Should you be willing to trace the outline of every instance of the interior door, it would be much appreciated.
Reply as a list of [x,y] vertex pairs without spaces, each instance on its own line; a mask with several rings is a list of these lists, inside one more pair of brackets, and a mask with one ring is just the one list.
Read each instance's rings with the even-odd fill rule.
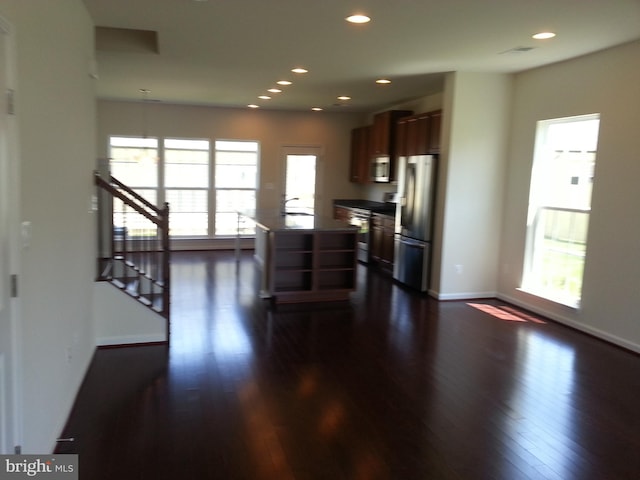
[[13,445],[17,444],[14,432],[16,417],[16,402],[14,397],[16,381],[15,373],[17,369],[16,360],[16,327],[12,301],[12,281],[11,277],[12,265],[12,239],[11,235],[13,219],[10,201],[16,198],[14,184],[11,180],[14,176],[11,161],[13,135],[9,125],[10,117],[8,88],[9,56],[9,28],[0,17],[0,454],[13,453]]

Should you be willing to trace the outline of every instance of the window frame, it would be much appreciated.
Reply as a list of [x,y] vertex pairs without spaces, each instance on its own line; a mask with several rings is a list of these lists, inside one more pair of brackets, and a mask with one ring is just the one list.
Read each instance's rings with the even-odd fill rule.
[[[261,146],[260,142],[256,140],[217,138],[213,141],[213,159],[211,171],[212,177],[212,184],[213,222],[212,237],[222,239],[237,236],[244,238],[251,238],[255,237],[255,225],[252,223],[247,223],[244,227],[236,225],[243,231],[226,234],[218,234],[217,231],[218,226],[217,221],[218,213],[233,213],[231,212],[218,212],[217,197],[218,191],[254,191],[255,202],[253,206],[250,210],[255,210],[258,202],[261,159]],[[255,179],[253,188],[245,187],[218,187],[215,182],[218,163],[218,152],[243,152],[255,154]],[[255,150],[244,150],[226,149],[218,148],[218,143],[222,144],[226,142],[237,144],[255,144]]]
[[[212,153],[211,148],[212,140],[204,138],[196,138],[176,137],[172,136],[170,137],[162,137],[162,150],[159,163],[161,166],[161,181],[162,203],[166,202],[168,197],[167,193],[170,191],[205,191],[206,197],[206,202],[205,200],[207,220],[205,224],[207,232],[202,235],[193,234],[185,235],[180,235],[170,234],[170,238],[173,240],[209,238],[212,236],[211,211],[212,201],[211,196],[213,176],[212,171]],[[207,152],[207,187],[168,187],[166,182],[167,158],[166,154],[167,150]],[[206,150],[204,149],[182,148],[168,147],[166,143],[173,141],[183,141],[206,142],[208,146]],[[170,214],[170,218],[173,211],[171,208],[171,202],[169,202]],[[171,230],[171,220],[170,222],[170,232]]]
[[[564,117],[538,121],[536,125],[535,144],[530,180],[522,277],[520,290],[544,299],[573,308],[579,308],[583,294],[584,276],[588,243],[589,222],[593,189],[593,185],[595,181],[595,165],[597,161],[597,149],[600,126],[600,113]],[[575,205],[575,201],[558,202],[558,199],[545,198],[544,191],[549,192],[548,183],[541,181],[542,177],[548,180],[549,163],[551,154],[558,154],[558,150],[552,150],[548,141],[550,126],[561,124],[566,124],[589,121],[598,120],[596,138],[589,138],[593,143],[593,150],[581,150],[581,155],[588,154],[593,154],[593,172],[589,179],[591,183],[588,197],[588,205]],[[575,215],[586,214],[586,225],[584,229],[584,251],[580,275],[580,285],[577,297],[568,294],[541,284],[541,279],[544,275],[537,276],[537,272],[544,271],[543,253],[550,248],[540,244],[540,238],[545,239],[543,231],[539,230],[542,224],[543,210],[556,213],[561,212]],[[572,180],[577,177],[572,176],[570,185],[576,185]],[[565,154],[571,150],[563,150],[561,154]],[[569,256],[575,253],[564,252]],[[563,227],[568,227],[564,222]],[[547,188],[542,187],[546,184]]]
[[[217,138],[194,138],[172,136],[162,137],[151,137],[131,135],[108,135],[108,148],[112,149],[112,138],[135,139],[135,140],[152,139],[156,141],[157,161],[157,172],[156,187],[132,187],[138,190],[155,190],[157,205],[162,205],[166,200],[168,192],[172,190],[203,190],[203,187],[167,187],[165,175],[166,169],[166,150],[175,150],[175,148],[166,148],[166,142],[172,140],[205,141],[209,143],[208,159],[207,216],[207,235],[171,235],[171,241],[207,239],[211,240],[220,239],[226,239],[236,236],[235,229],[233,234],[216,235],[216,219],[217,209],[216,194],[219,189],[215,183],[216,159],[216,145],[220,142],[230,142],[234,144],[243,143],[255,145],[255,150],[245,150],[255,154],[255,182],[253,188],[220,188],[220,190],[230,190],[253,191],[255,195],[255,201],[254,210],[257,204],[260,187],[261,145],[258,140]],[[249,227],[241,237],[253,238],[255,233],[247,233],[250,229]],[[108,167],[111,171],[111,157]],[[223,151],[246,151],[244,150],[228,150]],[[171,204],[168,205],[171,213]]]

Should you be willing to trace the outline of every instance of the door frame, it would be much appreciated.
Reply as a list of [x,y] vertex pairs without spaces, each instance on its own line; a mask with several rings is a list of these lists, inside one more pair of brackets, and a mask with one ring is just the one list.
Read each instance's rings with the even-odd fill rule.
[[0,43],[0,48],[4,48],[3,63],[0,67],[5,76],[2,82],[6,91],[0,91],[3,98],[0,102],[0,114],[4,117],[0,128],[4,128],[5,148],[0,153],[4,158],[7,174],[1,188],[6,191],[4,199],[6,203],[8,231],[7,240],[8,257],[7,264],[2,272],[5,291],[8,297],[6,317],[0,320],[6,321],[3,329],[9,339],[7,352],[1,352],[5,380],[0,387],[4,396],[3,401],[5,405],[4,412],[0,412],[5,427],[0,436],[0,454],[14,454],[22,442],[22,367],[21,357],[22,353],[22,334],[20,326],[20,307],[19,288],[21,229],[20,225],[18,125],[14,102],[16,87],[16,61],[15,32],[10,23],[0,15],[0,34],[4,41]]

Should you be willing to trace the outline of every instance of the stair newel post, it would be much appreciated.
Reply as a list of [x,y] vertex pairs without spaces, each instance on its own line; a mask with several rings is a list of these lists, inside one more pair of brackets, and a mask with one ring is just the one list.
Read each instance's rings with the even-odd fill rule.
[[98,249],[96,274],[98,279],[101,279],[104,266],[105,255],[104,248],[104,215],[105,215],[101,189],[99,185],[100,176],[97,170],[94,170],[94,181],[96,200],[97,216],[96,214],[97,230],[97,249]]
[[162,211],[162,222],[161,226],[162,244],[162,268],[163,288],[162,292],[163,297],[162,301],[163,305],[163,312],[167,322],[167,335],[168,343],[170,340],[170,252],[169,229],[169,214],[170,210],[169,203],[165,202]]
[[142,238],[142,244],[140,250],[140,272],[141,276],[145,276],[150,274],[148,266],[148,260],[150,249],[150,241],[153,227],[148,220],[144,220],[146,224]]
[[122,229],[121,252],[122,260],[124,268],[123,273],[123,277],[125,280],[125,285],[129,285],[130,273],[128,266],[129,260],[128,250],[129,248],[129,240],[128,221],[130,212],[128,204],[123,203],[123,219],[122,223],[123,225]]

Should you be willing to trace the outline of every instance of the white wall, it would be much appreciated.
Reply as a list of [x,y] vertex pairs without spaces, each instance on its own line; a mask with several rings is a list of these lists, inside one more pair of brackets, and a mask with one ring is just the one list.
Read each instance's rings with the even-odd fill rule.
[[95,109],[93,80],[88,75],[89,60],[93,57],[93,26],[81,0],[3,0],[0,4],[0,15],[11,23],[16,33],[17,80],[16,103],[19,135],[20,201],[23,221],[32,221],[32,236],[29,247],[21,252],[20,294],[22,338],[22,369],[23,379],[22,408],[23,452],[50,453],[63,426],[94,349],[92,310],[92,293],[95,261],[94,218],[89,209],[95,153]]
[[502,210],[506,160],[507,136],[513,80],[509,75],[457,72],[449,74],[446,81],[443,105],[442,150],[439,160],[434,247],[433,256],[431,295],[441,299],[485,297],[496,296],[498,280],[497,270],[502,224]]
[[361,198],[361,191],[358,186],[349,182],[350,142],[350,130],[360,124],[361,114],[320,112],[288,112],[273,110],[256,110],[150,103],[146,105],[136,102],[122,102],[102,100],[98,102],[98,150],[101,157],[108,157],[108,135],[143,135],[145,129],[143,108],[148,108],[148,120],[146,129],[148,136],[220,139],[242,139],[259,141],[261,152],[260,190],[258,200],[261,208],[278,208],[283,193],[284,177],[284,156],[282,150],[283,146],[321,146],[324,153],[318,168],[318,180],[319,184],[317,203],[318,213],[332,216],[332,200],[336,198]]
[[167,327],[165,319],[133,298],[125,294],[107,282],[96,282],[93,286],[95,332],[96,346],[103,346],[133,344],[153,342],[162,342],[167,340]]
[[[501,297],[640,352],[640,314],[637,307],[640,279],[640,217],[635,210],[640,203],[640,130],[640,40],[625,45],[565,62],[525,72],[516,76],[509,158],[499,291]],[[591,113],[601,113],[600,130],[581,308],[573,309],[542,300],[518,290],[522,275],[528,195],[536,125],[536,121]]]

